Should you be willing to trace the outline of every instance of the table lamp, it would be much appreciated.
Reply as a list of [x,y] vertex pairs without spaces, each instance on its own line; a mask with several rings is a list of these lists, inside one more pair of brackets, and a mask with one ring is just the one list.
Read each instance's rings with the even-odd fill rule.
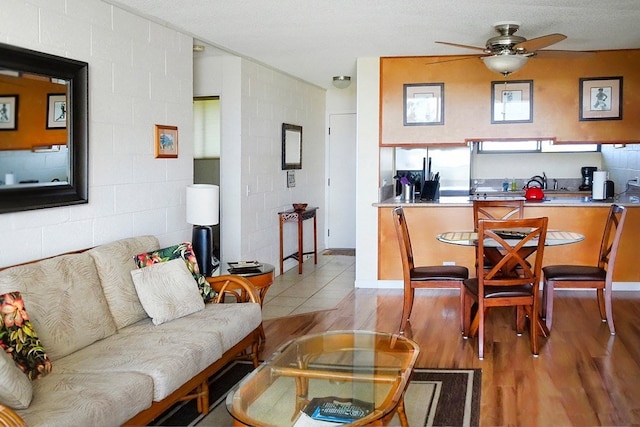
[[213,252],[213,230],[212,226],[219,224],[219,186],[207,184],[193,184],[186,187],[186,221],[194,226],[192,233],[192,245],[201,273],[206,276],[211,276],[214,271],[218,268],[219,262]]

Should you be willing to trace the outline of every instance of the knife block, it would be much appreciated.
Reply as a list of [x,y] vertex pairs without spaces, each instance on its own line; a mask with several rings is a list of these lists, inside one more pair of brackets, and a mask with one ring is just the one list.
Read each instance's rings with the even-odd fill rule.
[[422,188],[420,198],[421,200],[434,201],[439,200],[439,181],[426,180]]

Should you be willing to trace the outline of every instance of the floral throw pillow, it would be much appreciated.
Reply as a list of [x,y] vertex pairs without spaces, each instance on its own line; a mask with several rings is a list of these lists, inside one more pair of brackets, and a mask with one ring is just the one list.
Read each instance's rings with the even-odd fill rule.
[[191,243],[187,242],[150,252],[139,254],[134,259],[138,269],[155,264],[164,262],[179,258],[184,260],[188,269],[194,278],[198,286],[201,295],[205,303],[211,300],[217,295],[205,278],[200,272],[194,252]]
[[52,367],[51,361],[44,350],[25,309],[23,299],[18,291],[0,295],[0,346],[26,375],[32,380],[43,377],[51,371]]

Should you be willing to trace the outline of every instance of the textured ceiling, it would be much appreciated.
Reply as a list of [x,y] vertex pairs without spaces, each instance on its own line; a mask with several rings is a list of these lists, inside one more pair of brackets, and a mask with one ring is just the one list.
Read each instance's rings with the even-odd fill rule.
[[[473,54],[479,52],[436,44],[435,40],[482,47],[487,39],[496,35],[492,24],[501,21],[514,21],[522,24],[517,35],[530,39],[552,33],[564,33],[568,38],[548,49],[577,50],[598,50],[640,48],[640,0],[527,0],[526,4],[519,0],[216,0],[110,0],[106,1],[190,35],[198,41],[256,61],[318,86],[328,88],[334,75],[355,75],[357,57],[446,55]],[[208,48],[202,55],[215,54],[215,49]]]

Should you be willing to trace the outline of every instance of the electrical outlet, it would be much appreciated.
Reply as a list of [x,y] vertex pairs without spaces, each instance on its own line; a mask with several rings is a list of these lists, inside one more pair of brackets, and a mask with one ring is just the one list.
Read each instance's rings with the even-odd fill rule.
[[454,261],[443,261],[442,265],[445,266],[455,266],[456,264],[456,262]]

